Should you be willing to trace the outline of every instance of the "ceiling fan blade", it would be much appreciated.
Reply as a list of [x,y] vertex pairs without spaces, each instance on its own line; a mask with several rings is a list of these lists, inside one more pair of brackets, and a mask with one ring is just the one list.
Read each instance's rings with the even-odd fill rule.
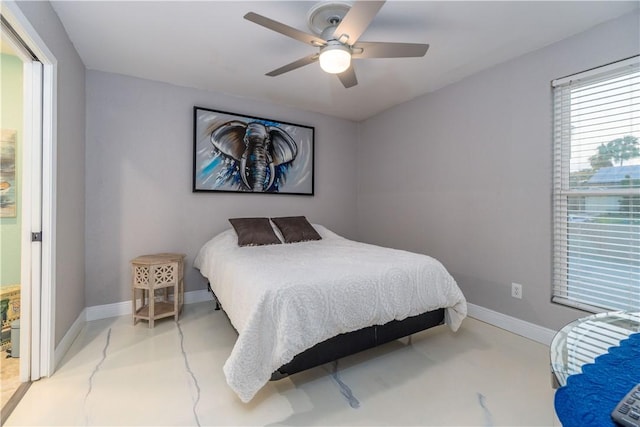
[[306,57],[301,58],[293,62],[272,71],[266,74],[268,76],[274,77],[296,69],[310,64],[318,60],[319,54],[315,53],[317,54],[310,55]]
[[[354,45],[357,41],[367,28],[385,2],[386,1],[356,1],[344,17],[334,32],[334,37],[344,43]],[[348,40],[340,39],[344,35],[348,35]]]
[[243,16],[246,19],[257,24],[274,31],[299,41],[310,44],[317,47],[326,45],[326,41],[318,37],[301,31],[253,12],[250,12]]
[[[356,51],[352,54],[352,58],[388,58],[411,57],[421,57],[425,55],[429,47],[429,44],[404,43],[382,42],[361,42],[356,44],[353,48]],[[356,52],[361,48],[363,52]]]
[[339,79],[342,83],[345,88],[349,88],[354,86],[358,84],[354,68],[352,64],[347,70],[342,73],[338,74],[337,75]]

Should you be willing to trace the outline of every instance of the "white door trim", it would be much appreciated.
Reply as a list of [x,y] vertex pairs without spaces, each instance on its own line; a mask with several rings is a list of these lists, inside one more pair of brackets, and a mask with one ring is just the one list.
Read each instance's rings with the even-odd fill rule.
[[24,65],[24,79],[25,91],[28,95],[24,97],[24,128],[25,136],[23,152],[23,192],[22,203],[23,207],[22,238],[22,254],[26,257],[22,264],[22,288],[30,289],[31,300],[29,305],[25,304],[23,308],[29,308],[29,313],[21,313],[31,319],[30,324],[31,341],[29,354],[30,358],[30,378],[33,380],[41,378],[41,327],[42,251],[42,242],[32,242],[31,233],[42,229],[42,208],[41,204],[42,184],[42,125],[43,121],[42,110],[42,64],[36,61]]
[[42,230],[43,234],[42,255],[42,278],[41,305],[42,309],[41,322],[41,375],[46,376],[52,375],[55,369],[55,262],[56,226],[55,228],[56,198],[56,128],[57,118],[56,114],[57,84],[57,66],[53,64],[43,66],[43,140],[42,163]]
[[[42,231],[43,237],[41,248],[41,267],[37,273],[41,278],[41,283],[36,286],[23,286],[21,292],[22,305],[21,334],[21,352],[32,357],[21,357],[21,381],[36,380],[42,376],[50,376],[54,371],[55,327],[55,266],[56,176],[57,60],[20,9],[14,0],[3,0],[2,15],[42,63],[42,121],[37,125],[30,125],[31,129],[24,129],[25,135],[41,133],[42,165],[41,171],[42,192],[41,201],[42,207],[41,230],[27,230],[29,217],[24,216],[23,228],[22,263],[33,260],[31,252],[31,231]],[[29,361],[34,355],[30,346],[35,343],[39,348],[39,354],[34,359],[38,360],[36,369],[32,371]],[[37,300],[40,312],[36,313],[37,308],[32,309]],[[23,197],[23,203],[29,198]],[[37,325],[33,324],[32,320],[36,320]],[[25,143],[25,151],[33,148],[27,148]],[[23,278],[26,271],[23,267]],[[27,271],[31,272],[30,264]]]

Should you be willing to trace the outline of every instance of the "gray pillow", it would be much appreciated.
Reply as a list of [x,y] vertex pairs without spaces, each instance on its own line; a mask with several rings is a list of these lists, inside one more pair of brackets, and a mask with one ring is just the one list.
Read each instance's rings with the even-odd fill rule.
[[317,232],[304,216],[297,216],[295,217],[284,217],[270,218],[273,222],[280,230],[286,243],[317,240],[321,240],[321,236]]
[[238,246],[255,246],[276,244],[280,244],[281,242],[274,232],[268,218],[231,218],[229,221],[235,230],[238,237]]

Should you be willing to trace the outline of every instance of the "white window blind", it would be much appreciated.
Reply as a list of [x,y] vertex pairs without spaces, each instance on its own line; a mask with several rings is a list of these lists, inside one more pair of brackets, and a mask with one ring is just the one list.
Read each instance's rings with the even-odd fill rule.
[[554,236],[553,275],[553,301],[595,312],[606,310],[623,310],[640,311],[640,62],[638,56],[630,59],[575,75],[553,81],[554,148],[553,229]]

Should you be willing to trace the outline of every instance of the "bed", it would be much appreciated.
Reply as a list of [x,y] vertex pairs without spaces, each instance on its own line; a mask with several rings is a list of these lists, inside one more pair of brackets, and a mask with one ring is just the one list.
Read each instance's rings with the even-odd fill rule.
[[454,280],[440,262],[428,256],[356,242],[342,237],[322,226],[313,224],[321,240],[258,246],[239,246],[239,235],[233,228],[223,232],[203,245],[193,264],[209,282],[209,286],[238,334],[238,338],[223,370],[229,385],[243,402],[248,402],[269,381],[444,323],[454,331],[458,329],[467,312],[466,300]]

